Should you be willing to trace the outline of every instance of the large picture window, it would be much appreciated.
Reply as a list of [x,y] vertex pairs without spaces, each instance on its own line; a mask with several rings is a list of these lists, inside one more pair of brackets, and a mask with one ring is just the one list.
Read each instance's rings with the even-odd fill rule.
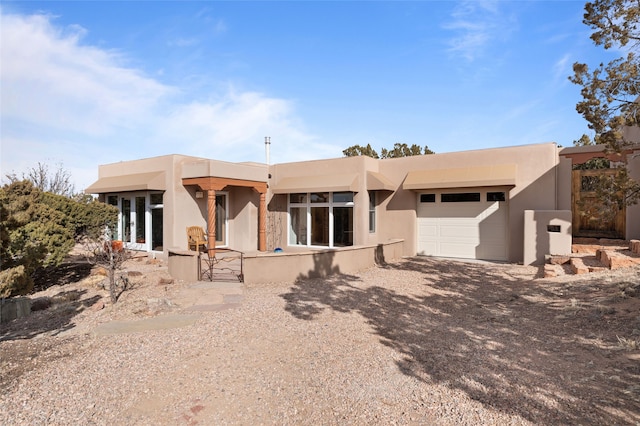
[[330,247],[352,246],[354,242],[353,235],[353,192],[322,192],[320,193],[299,193],[289,194],[289,233],[288,240],[290,245]]

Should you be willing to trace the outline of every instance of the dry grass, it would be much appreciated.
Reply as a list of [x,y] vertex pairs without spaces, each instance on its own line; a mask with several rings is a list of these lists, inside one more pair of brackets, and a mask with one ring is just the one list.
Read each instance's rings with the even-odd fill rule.
[[634,351],[640,349],[640,343],[637,339],[621,337],[620,336],[616,336],[616,337],[618,341],[618,347],[623,350]]

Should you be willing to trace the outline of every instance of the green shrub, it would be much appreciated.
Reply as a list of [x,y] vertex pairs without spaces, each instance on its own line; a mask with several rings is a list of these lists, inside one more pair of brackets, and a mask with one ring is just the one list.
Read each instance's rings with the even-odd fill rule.
[[[5,271],[20,267],[19,273],[15,271],[3,278],[2,293],[6,297],[30,291],[33,286],[32,274],[39,268],[60,265],[74,246],[77,239],[84,235],[95,238],[108,226],[115,226],[118,212],[116,208],[86,197],[80,197],[76,200],[64,196],[43,192],[33,186],[30,181],[15,181],[0,188],[0,270]],[[23,276],[29,277],[29,283],[23,281]]]
[[34,282],[22,264],[18,266],[0,271],[0,298],[8,297],[27,294],[32,291]]

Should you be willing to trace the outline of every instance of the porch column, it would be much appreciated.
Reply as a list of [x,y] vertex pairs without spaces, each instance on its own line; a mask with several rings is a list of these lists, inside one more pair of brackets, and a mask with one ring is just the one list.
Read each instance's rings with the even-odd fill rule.
[[216,221],[216,191],[210,188],[207,192],[207,210],[208,214],[207,221],[207,236],[208,248],[207,252],[209,257],[211,258],[215,256],[215,245],[216,237],[215,233]]
[[260,192],[259,207],[259,219],[258,217],[259,225],[259,232],[258,251],[266,251],[266,218],[267,214],[266,199],[266,192]]

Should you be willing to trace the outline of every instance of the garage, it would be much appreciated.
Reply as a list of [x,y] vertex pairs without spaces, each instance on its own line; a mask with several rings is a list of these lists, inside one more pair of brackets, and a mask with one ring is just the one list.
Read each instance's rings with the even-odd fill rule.
[[486,188],[445,189],[429,190],[418,193],[417,208],[417,253],[421,255],[460,258],[507,261],[508,215],[508,188],[502,187]]

